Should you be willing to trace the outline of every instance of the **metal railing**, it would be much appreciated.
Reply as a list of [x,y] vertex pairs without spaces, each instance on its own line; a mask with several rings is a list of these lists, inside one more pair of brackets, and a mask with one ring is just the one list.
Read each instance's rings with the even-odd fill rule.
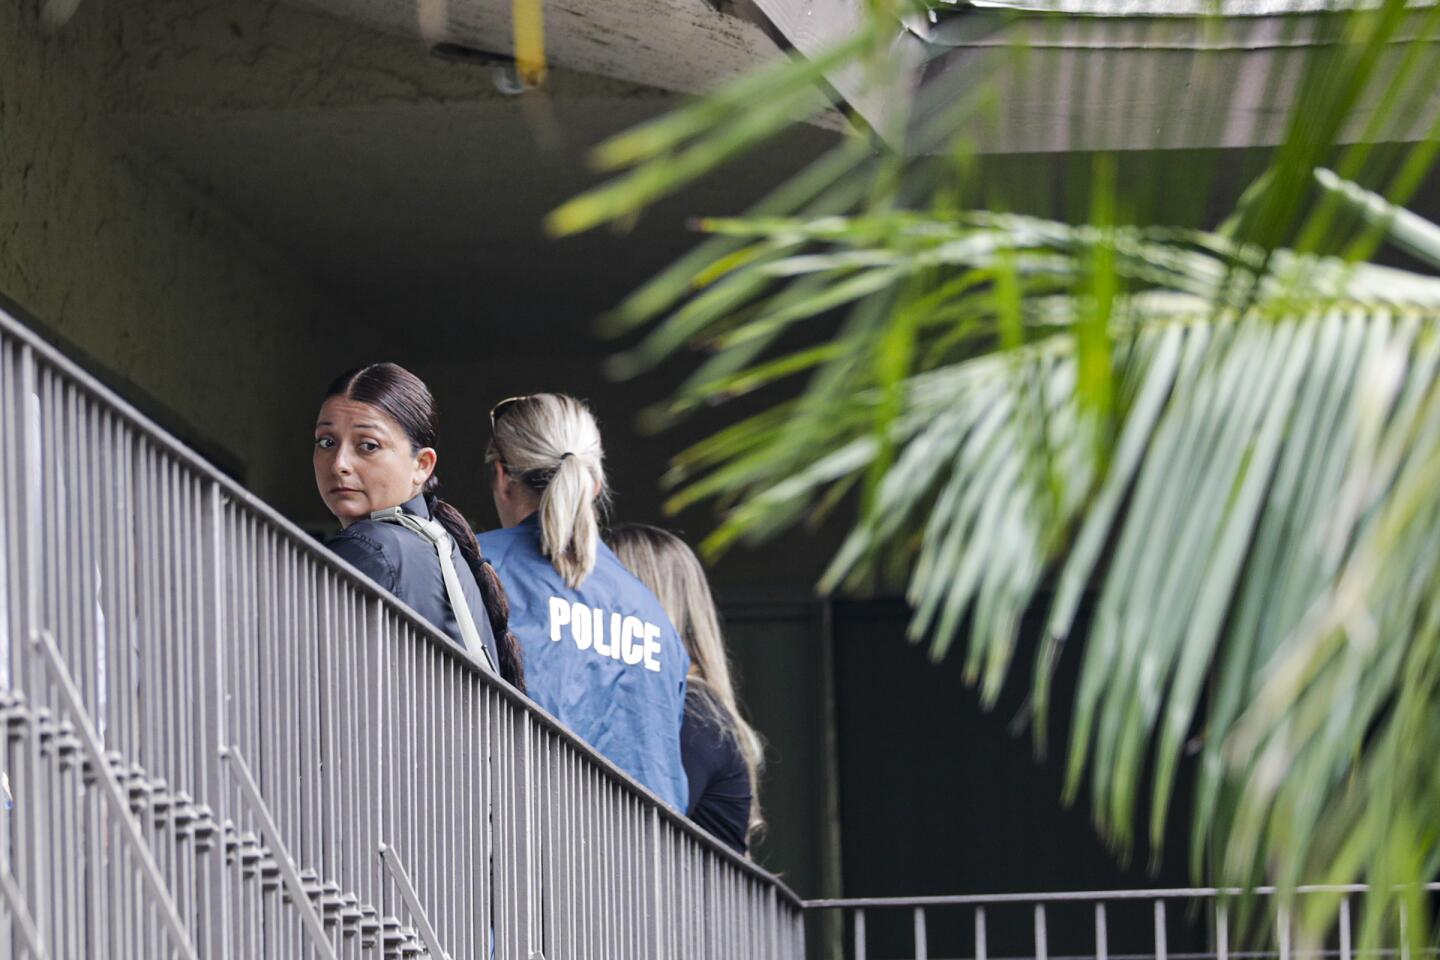
[[147,420],[0,309],[0,715],[10,806],[0,819],[0,957],[438,957],[465,958],[802,958],[802,904],[782,883],[694,828],[515,691],[483,674],[414,614]]
[[[1301,952],[1294,949],[1290,908],[1276,898],[1276,889],[1193,888],[811,900],[805,902],[806,913],[813,916],[836,912],[847,918],[849,956],[852,960],[966,958],[977,960],[1278,960],[1356,960],[1360,953],[1352,944],[1353,900],[1368,892],[1364,885],[1308,885],[1295,888],[1295,897],[1328,896],[1339,901],[1333,938],[1324,947]],[[1241,950],[1232,909],[1247,894],[1264,907],[1258,913],[1270,923],[1266,940],[1257,941],[1252,930]],[[1392,956],[1408,960],[1405,905],[1398,905],[1397,950],[1365,951],[1365,957]],[[901,931],[892,923],[886,932],[887,950],[873,951],[871,924],[877,916],[900,920],[907,929]],[[932,942],[932,911],[949,919],[946,948],[936,951]],[[1056,938],[1055,914],[1064,911],[1063,936]],[[1428,884],[1425,890],[1440,893],[1440,884]],[[995,932],[1004,932],[1003,944],[996,944]]]

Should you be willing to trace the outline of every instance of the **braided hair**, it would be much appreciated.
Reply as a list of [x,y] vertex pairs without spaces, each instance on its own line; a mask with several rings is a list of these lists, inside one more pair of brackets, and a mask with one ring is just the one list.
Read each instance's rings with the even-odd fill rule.
[[[328,388],[324,399],[339,396],[376,407],[390,417],[406,434],[413,452],[436,445],[439,422],[438,409],[433,396],[423,381],[401,366],[386,362],[367,365],[341,374]],[[440,480],[433,472],[424,485],[423,492],[432,516],[441,523],[457,545],[477,583],[499,652],[499,670],[502,677],[520,690],[525,690],[524,666],[519,642],[509,628],[509,601],[502,584],[494,569],[482,556],[472,529],[457,509],[434,494]]]

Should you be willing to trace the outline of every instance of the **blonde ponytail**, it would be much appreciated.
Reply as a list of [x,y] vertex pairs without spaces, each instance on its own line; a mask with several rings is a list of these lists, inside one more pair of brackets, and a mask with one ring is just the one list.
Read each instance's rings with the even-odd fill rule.
[[538,493],[542,551],[570,588],[578,588],[593,570],[596,562],[600,525],[598,511],[608,493],[603,466],[603,453],[598,426],[591,411],[580,401],[562,394],[537,394],[502,404],[492,413],[495,431],[485,459],[502,463],[511,482],[521,482]]
[[591,476],[576,457],[566,453],[540,496],[540,523],[542,534],[542,551],[571,588],[578,587],[594,568],[598,537],[598,524],[593,499],[594,491]]

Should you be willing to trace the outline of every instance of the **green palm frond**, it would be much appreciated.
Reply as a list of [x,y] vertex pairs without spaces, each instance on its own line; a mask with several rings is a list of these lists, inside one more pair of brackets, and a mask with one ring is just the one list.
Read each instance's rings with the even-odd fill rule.
[[[645,333],[612,367],[622,377],[699,352],[687,381],[646,420],[659,428],[699,408],[758,393],[781,400],[677,456],[667,477],[673,511],[710,501],[722,512],[707,551],[758,542],[853,501],[856,521],[821,582],[826,591],[902,583],[913,612],[910,633],[936,656],[963,656],[966,677],[992,705],[1014,670],[1023,615],[1044,614],[1030,703],[1038,748],[1053,725],[1055,665],[1071,643],[1080,667],[1067,731],[1066,795],[1086,792],[1097,827],[1126,856],[1146,823],[1151,854],[1159,856],[1179,769],[1192,754],[1198,771],[1189,857],[1197,875],[1218,883],[1372,883],[1360,945],[1394,944],[1397,910],[1406,909],[1414,949],[1429,935],[1426,904],[1413,885],[1440,872],[1440,774],[1430,758],[1440,752],[1440,318],[1440,278],[1367,263],[1382,237],[1430,267],[1440,267],[1440,229],[1399,208],[1440,155],[1440,125],[1412,145],[1381,150],[1372,141],[1432,97],[1424,76],[1440,8],[1383,0],[1321,19],[1314,56],[1288,63],[1301,79],[1283,140],[1217,230],[1145,206],[1122,158],[1086,158],[1077,222],[1004,212],[1005,195],[976,170],[1003,179],[1003,165],[974,156],[973,121],[995,105],[994,90],[923,89],[902,142],[852,137],[737,219],[699,219],[708,239],[607,317],[607,331]],[[868,31],[820,58],[778,65],[767,77],[687,108],[607,147],[599,158],[618,178],[561,209],[550,225],[565,232],[625,219],[776,130],[804,103],[804,84],[847,63],[885,70],[885,49],[905,6],[875,1]],[[1335,916],[1334,900],[1307,898],[1301,933],[1318,939]],[[997,44],[996,57],[1024,57],[1023,44]]]
[[[706,545],[714,550],[775,535],[884,467],[822,586],[864,587],[894,569],[907,570],[913,634],[941,657],[963,636],[966,674],[992,703],[1009,675],[1022,616],[1041,602],[1048,609],[1034,697],[1037,735],[1046,731],[1050,676],[1062,645],[1075,637],[1081,597],[1095,589],[1095,614],[1084,640],[1067,767],[1071,795],[1088,779],[1096,824],[1124,851],[1142,810],[1158,852],[1178,766],[1189,747],[1201,750],[1193,862],[1218,845],[1222,877],[1249,879],[1282,870],[1289,881],[1354,880],[1367,874],[1326,845],[1357,843],[1348,825],[1355,791],[1388,783],[1355,762],[1385,737],[1417,737],[1429,718],[1418,706],[1397,714],[1400,682],[1433,683],[1440,520],[1432,492],[1440,453],[1440,280],[1372,265],[1249,247],[1219,235],[1172,229],[1096,228],[984,213],[942,219],[897,212],[878,222],[717,221],[716,232],[789,249],[785,257],[739,261],[726,278],[749,289],[713,326],[722,349],[674,399],[680,410],[807,370],[813,385],[781,410],[738,425],[677,459],[675,508],[721,494],[734,504]],[[855,299],[884,306],[854,312],[839,337],[821,336],[783,356],[713,373],[738,345],[822,315],[794,298],[796,278],[829,277],[810,297],[828,310]],[[1107,408],[1085,401],[1081,323],[1094,313],[1091,273],[1098,247],[1124,288],[1109,308],[1105,378],[1114,400]],[[1395,820],[1375,817],[1373,844],[1394,844]],[[1351,636],[1356,623],[1377,616],[1367,643]],[[896,330],[906,338],[895,376]],[[1401,700],[1434,706],[1419,690]]]

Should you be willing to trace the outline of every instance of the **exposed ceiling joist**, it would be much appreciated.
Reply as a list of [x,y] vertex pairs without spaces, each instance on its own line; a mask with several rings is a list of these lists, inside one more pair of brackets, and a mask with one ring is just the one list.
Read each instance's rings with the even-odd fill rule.
[[[779,47],[759,24],[728,13],[704,0],[544,0],[546,54],[551,63],[565,69],[681,92],[700,93],[779,55]],[[443,42],[507,55],[514,47],[511,0],[294,0],[303,5],[395,34],[413,36],[430,45]]]
[[[960,0],[960,4],[970,7],[1084,16],[1119,17],[1221,17],[1276,16],[1323,13],[1352,9],[1375,8],[1380,7],[1384,0],[1351,0],[1347,3],[1338,3],[1334,0]],[[1409,0],[1408,7],[1433,7],[1437,0]],[[946,3],[957,3],[957,0],[940,0]]]
[[[934,14],[898,24],[891,52],[892,78],[879,85],[858,66],[833,72],[831,85],[879,132],[896,145],[926,117],[978,89],[991,89],[995,106],[964,131],[981,153],[1255,147],[1280,143],[1312,49],[1335,40],[1317,9],[1334,10],[1334,0],[960,0],[952,5],[937,4]],[[813,57],[843,39],[863,17],[861,0],[756,0],[794,48]],[[1414,92],[1415,107],[1378,132],[1364,129],[1371,103],[1359,104],[1354,125],[1341,138],[1410,142],[1427,136],[1440,113],[1440,90],[1432,81],[1440,72],[1440,45],[1427,35],[1409,83],[1430,82]],[[1381,56],[1380,75],[1398,70],[1418,29],[1410,23]],[[1412,0],[1412,7],[1433,7],[1438,0]]]

